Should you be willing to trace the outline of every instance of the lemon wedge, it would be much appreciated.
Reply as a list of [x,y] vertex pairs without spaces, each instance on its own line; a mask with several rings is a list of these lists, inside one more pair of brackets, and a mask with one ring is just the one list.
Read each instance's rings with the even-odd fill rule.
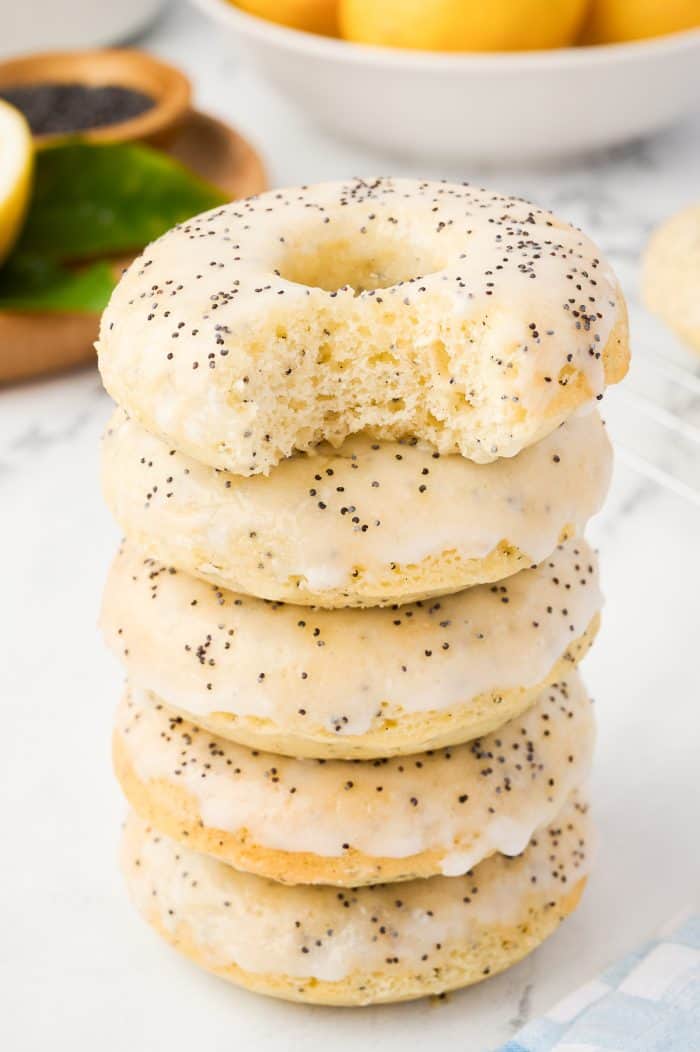
[[33,169],[33,143],[29,126],[21,113],[14,107],[0,99],[0,265],[9,254],[20,231],[29,200]]

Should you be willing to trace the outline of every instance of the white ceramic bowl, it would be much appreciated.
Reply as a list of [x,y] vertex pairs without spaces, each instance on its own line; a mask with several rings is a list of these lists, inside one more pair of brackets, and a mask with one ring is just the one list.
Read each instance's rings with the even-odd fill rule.
[[166,0],[29,0],[23,3],[9,0],[5,3],[0,0],[0,12],[3,16],[2,31],[0,35],[0,57],[16,56],[31,52],[112,45],[127,40],[145,28],[158,15]]
[[646,136],[676,121],[700,104],[700,30],[626,44],[534,52],[479,54],[444,54],[373,47],[308,34],[270,23],[242,12],[225,0],[194,0],[200,8],[228,30],[242,58],[252,64],[280,93],[296,102],[322,125],[363,145],[417,158],[486,161],[533,161],[571,155]]

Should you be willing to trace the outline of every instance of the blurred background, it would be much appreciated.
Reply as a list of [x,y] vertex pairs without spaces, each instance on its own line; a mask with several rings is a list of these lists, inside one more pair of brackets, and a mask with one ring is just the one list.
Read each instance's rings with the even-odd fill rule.
[[[20,6],[1,1],[0,58],[0,109],[0,501],[4,557],[0,702],[10,742],[0,779],[7,806],[5,836],[11,859],[0,985],[14,995],[0,1022],[11,1049],[124,1049],[124,1026],[140,1048],[230,1047],[235,1035],[242,1047],[354,1049],[370,1039],[383,1049],[417,1047],[413,1040],[458,1041],[463,1052],[494,1048],[535,1015],[695,902],[700,875],[696,838],[700,680],[695,659],[700,561],[700,4],[692,0],[512,0],[508,2],[345,2],[341,12],[327,0],[246,0],[239,8],[225,0],[27,0]],[[617,467],[610,501],[594,525],[608,601],[601,640],[585,664],[600,721],[600,743],[592,790],[601,833],[600,860],[582,908],[550,943],[507,974],[445,1002],[368,1010],[359,1016],[264,1002],[194,972],[154,942],[127,908],[113,859],[121,804],[109,773],[110,726],[120,680],[94,629],[102,579],[119,537],[99,497],[98,439],[111,410],[95,369],[92,347],[98,316],[121,267],[143,244],[183,217],[222,200],[276,186],[377,174],[468,180],[528,198],[587,230],[616,268],[630,305],[634,360],[628,380],[608,394],[602,408],[617,450]],[[57,84],[124,89],[116,94],[50,93]],[[106,56],[88,50],[105,46],[135,49]],[[33,140],[17,110],[24,111],[36,134]]]

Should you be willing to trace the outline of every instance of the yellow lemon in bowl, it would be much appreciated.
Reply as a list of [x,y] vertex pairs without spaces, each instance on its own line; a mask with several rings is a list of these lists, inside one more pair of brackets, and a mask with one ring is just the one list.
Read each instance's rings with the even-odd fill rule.
[[576,39],[588,7],[588,0],[384,0],[340,0],[340,34],[354,42],[393,47],[437,51],[512,51],[546,49],[567,46]]
[[591,11],[583,29],[582,42],[588,44],[617,43],[654,37],[700,27],[700,0],[592,0]]
[[21,229],[30,195],[33,167],[33,145],[31,133],[27,122],[18,110],[0,99],[0,264],[8,256]]
[[338,0],[233,0],[236,6],[250,14],[282,25],[312,33],[335,36],[338,32],[337,16]]

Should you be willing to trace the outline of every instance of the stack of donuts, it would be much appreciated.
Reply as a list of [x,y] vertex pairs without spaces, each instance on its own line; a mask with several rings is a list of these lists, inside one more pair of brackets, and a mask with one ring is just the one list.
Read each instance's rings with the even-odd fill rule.
[[109,574],[102,614],[102,630],[129,677],[113,734],[116,772],[131,809],[123,839],[123,870],[136,907],[163,937],[206,969],[253,990],[300,1001],[354,1005],[414,998],[474,983],[513,964],[547,937],[579,901],[590,863],[591,831],[585,789],[594,743],[593,713],[576,666],[596,637],[601,603],[596,556],[581,535],[605,497],[611,469],[611,449],[596,406],[607,384],[621,380],[629,363],[626,311],[616,279],[585,235],[526,202],[468,186],[376,178],[275,191],[198,216],[154,242],[124,275],[105,313],[98,346],[103,381],[119,405],[104,437],[103,474],[106,499],[126,537]]

